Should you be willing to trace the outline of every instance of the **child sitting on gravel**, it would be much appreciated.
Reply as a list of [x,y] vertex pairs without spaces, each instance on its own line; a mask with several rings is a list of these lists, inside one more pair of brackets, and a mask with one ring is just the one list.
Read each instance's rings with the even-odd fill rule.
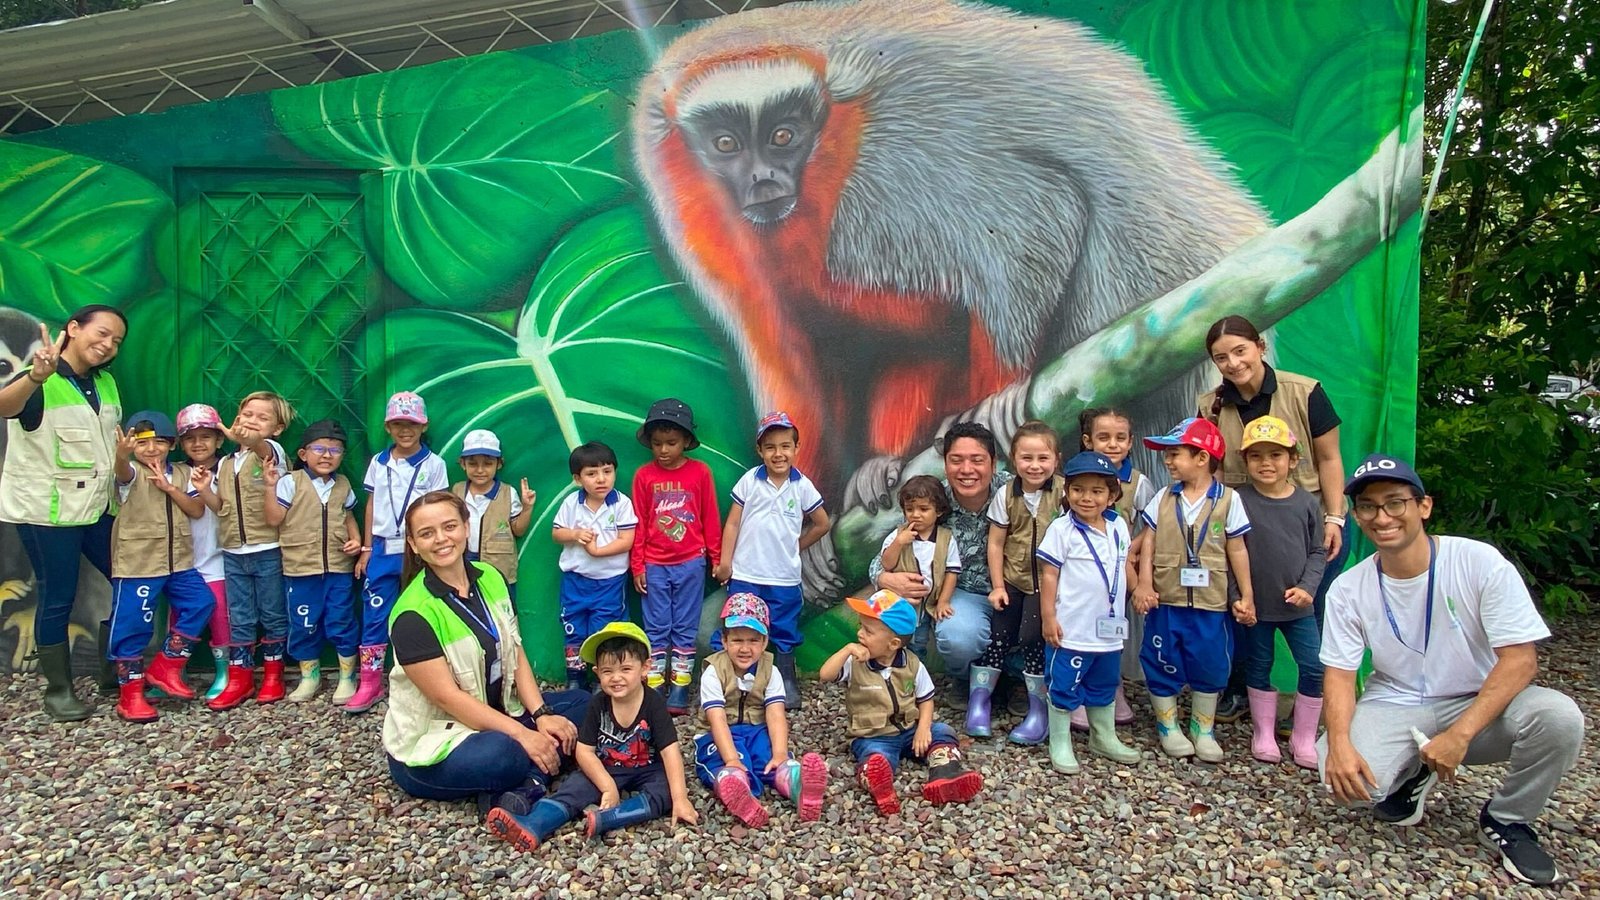
[[915,606],[890,590],[879,590],[865,600],[849,597],[846,602],[861,617],[856,641],[845,645],[823,664],[818,680],[844,683],[851,751],[857,765],[856,776],[884,816],[899,812],[900,802],[894,788],[894,777],[902,754],[927,763],[930,772],[922,794],[931,803],[969,802],[983,786],[980,774],[963,769],[955,731],[944,723],[934,721],[934,685],[926,668],[906,646],[919,621]]
[[696,774],[737,819],[754,828],[766,825],[770,813],[757,798],[768,785],[797,805],[802,822],[819,818],[827,777],[826,761],[816,752],[808,752],[797,762],[789,752],[784,678],[767,649],[771,617],[766,602],[751,592],[730,594],[722,611],[723,649],[707,658],[702,669],[700,693],[701,719],[706,731],[695,738]]
[[660,692],[644,689],[650,663],[650,643],[643,630],[631,622],[613,622],[589,637],[580,648],[583,661],[593,666],[599,692],[594,694],[579,730],[575,755],[580,771],[569,775],[552,794],[538,801],[528,813],[518,815],[498,806],[489,813],[486,823],[493,833],[523,850],[532,851],[569,820],[586,817],[586,835],[592,838],[616,829],[641,824],[670,813],[674,820],[697,825],[698,814],[688,799],[683,762],[673,721]]

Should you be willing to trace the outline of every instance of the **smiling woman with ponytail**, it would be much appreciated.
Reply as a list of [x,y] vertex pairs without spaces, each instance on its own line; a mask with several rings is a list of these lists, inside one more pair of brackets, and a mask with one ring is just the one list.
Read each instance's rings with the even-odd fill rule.
[[[109,578],[117,438],[122,409],[117,384],[106,369],[118,353],[127,332],[127,319],[116,308],[97,304],[79,308],[55,336],[41,323],[38,349],[32,354],[31,365],[0,389],[0,417],[7,418],[8,439],[4,478],[0,480],[0,520],[16,524],[23,547],[35,572],[37,605],[34,636],[41,673],[46,677],[43,708],[56,722],[85,720],[93,711],[73,694],[67,626],[76,595],[82,556]],[[101,628],[101,651],[105,647],[106,627]]]

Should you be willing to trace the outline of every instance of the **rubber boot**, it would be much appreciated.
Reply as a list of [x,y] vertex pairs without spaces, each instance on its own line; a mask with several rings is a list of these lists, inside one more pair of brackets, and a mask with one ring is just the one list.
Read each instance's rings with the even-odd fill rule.
[[196,695],[183,679],[183,671],[188,658],[171,656],[163,650],[155,655],[143,677],[149,686],[158,688],[171,698],[183,700],[193,700]]
[[245,702],[254,691],[254,672],[249,660],[250,654],[249,648],[233,648],[227,670],[227,682],[222,692],[214,699],[207,701],[207,707],[215,711],[222,711],[234,708]]
[[1157,724],[1158,735],[1163,752],[1173,758],[1184,758],[1194,755],[1196,751],[1195,747],[1183,734],[1177,720],[1177,697],[1161,697],[1151,694],[1151,701]]
[[637,793],[617,805],[607,809],[589,808],[585,813],[586,822],[585,831],[586,837],[595,839],[611,831],[644,823],[661,816],[655,809],[648,795]]
[[924,799],[933,804],[964,803],[973,799],[982,787],[982,776],[977,772],[968,770],[962,765],[959,750],[953,745],[934,745],[928,752],[929,775],[922,791]]
[[765,806],[759,802],[752,793],[747,772],[743,769],[725,766],[716,771],[714,792],[717,798],[735,818],[747,826],[754,828],[764,827],[771,817]]
[[1275,764],[1280,763],[1282,759],[1275,732],[1275,725],[1278,695],[1276,691],[1267,691],[1249,688],[1248,696],[1252,726],[1251,755],[1258,761]]
[[365,712],[382,699],[385,692],[383,663],[387,645],[369,645],[360,648],[360,661],[359,682],[357,690],[343,709],[350,714],[357,714]]
[[107,696],[119,694],[119,687],[113,662],[108,655],[110,648],[110,629],[109,622],[101,622],[98,627],[98,643],[99,663],[96,682],[99,693]]
[[1195,756],[1203,762],[1217,763],[1222,761],[1224,754],[1214,735],[1215,712],[1220,698],[1220,693],[1193,692],[1191,698],[1191,719],[1190,730],[1195,749]]
[[787,711],[798,711],[801,707],[802,700],[794,654],[790,653],[774,653],[774,666],[783,677],[785,690],[785,703]]
[[494,795],[487,795],[491,801],[480,811],[487,818],[488,809],[501,808],[514,815],[525,815],[531,812],[540,800],[544,799],[548,791],[547,785],[540,781],[531,779],[520,787]]
[[1087,713],[1090,725],[1089,750],[1091,754],[1122,764],[1137,764],[1142,759],[1139,751],[1123,744],[1116,733],[1114,704],[1105,706],[1088,708]]
[[526,815],[515,815],[502,808],[491,809],[486,819],[486,824],[490,832],[526,852],[534,851],[560,827],[569,820],[570,814],[565,806],[553,800],[542,799]]
[[1293,730],[1290,742],[1291,756],[1297,766],[1313,770],[1318,769],[1318,759],[1315,745],[1319,720],[1321,715],[1323,704],[1322,698],[1296,694],[1293,716]]
[[359,685],[358,669],[359,665],[359,657],[338,655],[339,674],[335,690],[331,699],[333,705],[343,707],[357,692]]
[[684,716],[688,714],[689,692],[689,685],[673,682],[668,690],[666,704],[669,714],[673,716]]
[[116,707],[116,714],[124,720],[133,723],[149,723],[158,720],[158,714],[155,708],[149,704],[145,697],[145,681],[142,661],[138,659],[116,661],[115,666],[119,687],[119,701]]
[[1070,713],[1070,721],[1072,730],[1086,733],[1089,729],[1089,721],[1087,715],[1087,708],[1081,706]]
[[1114,721],[1117,726],[1125,726],[1131,724],[1134,719],[1134,712],[1126,697],[1124,688],[1120,683],[1115,693],[1114,708]]
[[1027,745],[1036,745],[1044,742],[1048,735],[1048,710],[1049,706],[1048,683],[1044,675],[1025,675],[1029,706],[1024,721],[1009,733],[1008,740],[1012,743]]
[[211,647],[210,650],[214,663],[213,681],[204,694],[204,698],[209,701],[220,695],[227,685],[228,651],[227,647]]
[[689,711],[690,691],[694,662],[694,652],[692,648],[674,649],[671,660],[670,685],[667,696],[668,713],[675,716],[687,715]]
[[1049,709],[1049,746],[1051,766],[1054,771],[1064,774],[1079,774],[1080,765],[1074,753],[1072,742],[1072,722],[1073,714],[1052,704]]
[[319,693],[321,685],[321,667],[319,661],[303,661],[299,663],[300,679],[295,690],[287,698],[292,702],[305,702],[311,700]]
[[798,761],[790,759],[779,768],[774,779],[774,786],[782,796],[796,804],[800,821],[813,821],[819,818],[824,799],[828,774],[827,763],[821,755],[815,752],[807,752]]
[[991,737],[991,706],[993,689],[999,674],[999,669],[972,665],[969,671],[969,693],[967,714],[964,729],[968,735],[976,737]]
[[586,671],[581,668],[568,668],[566,671],[566,677],[565,688],[568,690],[582,690],[586,689]]
[[881,815],[887,816],[900,813],[901,805],[894,786],[894,770],[887,757],[880,753],[871,753],[860,766],[857,773],[857,781],[868,791]]
[[283,658],[264,660],[262,682],[256,697],[256,702],[263,705],[277,702],[285,698],[284,665]]
[[92,713],[92,708],[79,700],[73,690],[69,642],[50,645],[38,645],[36,649],[39,670],[46,682],[42,703],[43,708],[52,720],[59,722],[72,722],[87,719]]
[[666,676],[668,659],[666,650],[653,650],[651,654],[650,667],[647,677],[647,687],[666,693],[667,681]]

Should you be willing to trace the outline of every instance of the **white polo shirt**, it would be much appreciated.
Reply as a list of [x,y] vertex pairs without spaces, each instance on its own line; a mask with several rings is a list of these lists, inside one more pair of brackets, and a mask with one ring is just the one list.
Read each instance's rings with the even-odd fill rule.
[[796,469],[791,468],[787,478],[777,486],[772,483],[763,464],[746,472],[734,486],[731,493],[734,504],[742,507],[742,515],[732,559],[732,577],[739,580],[775,586],[800,584],[801,566],[798,542],[807,515],[823,505],[823,499],[814,484]]
[[449,483],[444,461],[425,446],[409,457],[395,457],[392,446],[375,455],[364,476],[363,487],[370,497],[373,532],[368,538],[384,538],[386,555],[400,554],[404,548],[404,514],[412,502],[431,491],[448,489]]
[[[1376,553],[1337,577],[1328,592],[1320,659],[1327,666],[1354,671],[1362,664],[1364,651],[1370,648],[1373,670],[1360,701],[1417,704],[1477,694],[1496,662],[1495,648],[1537,641],[1551,636],[1516,568],[1491,545],[1462,537],[1438,537],[1431,634],[1427,639],[1428,573],[1401,580],[1385,575],[1380,593]],[[1394,618],[1393,626],[1385,609],[1384,597]]]
[[[928,584],[932,586],[933,595],[936,597],[941,586],[933,584],[933,556],[936,549],[936,540],[929,540],[916,535],[911,546],[913,556],[917,563],[919,572]],[[956,574],[961,571],[960,549],[953,533],[948,543],[944,565],[946,575]],[[880,552],[889,548],[896,538],[899,532],[898,528],[886,535],[880,547]]]
[[523,511],[519,491],[513,490],[496,478],[493,482],[489,491],[481,494],[474,492],[469,482],[466,486],[464,501],[469,511],[468,551],[472,553],[481,553],[479,546],[482,519],[491,504],[497,497],[500,490],[511,490],[509,516],[513,520]]
[[[721,681],[713,666],[707,665],[702,668],[702,675],[700,681],[700,702],[702,710],[725,707],[726,698]],[[785,702],[785,681],[775,666],[771,672],[763,699],[763,706]],[[749,670],[738,676],[738,689],[748,692],[753,687],[756,665]]]
[[[254,466],[259,464],[259,458],[252,450],[240,449],[223,460],[221,464],[226,465],[231,461],[236,476],[242,477],[246,465]],[[285,454],[280,444],[274,440],[267,439],[267,443],[271,450],[281,482],[288,479],[289,473]],[[237,555],[254,553],[279,547],[280,543],[275,541],[252,544],[248,544],[235,548],[222,548],[223,553]]]
[[[586,494],[582,489],[569,493],[560,504],[553,521],[553,528],[588,529],[596,533],[593,546],[600,547],[613,542],[621,531],[635,529],[638,521],[630,498],[614,489],[607,494],[599,510],[591,510],[585,501]],[[603,557],[592,556],[582,545],[572,542],[564,545],[557,562],[561,570],[597,580],[613,578],[628,571],[629,553],[621,553]]]
[[[224,564],[222,558],[218,532],[219,518],[207,505],[201,517],[190,521],[195,563],[195,568],[208,584],[225,580]],[[217,464],[210,466],[210,488],[215,491],[218,477]]]
[[[290,509],[297,493],[296,480],[291,474],[286,474],[278,481],[275,492],[277,501],[285,509]],[[337,479],[333,476],[323,478],[312,475],[307,472],[320,502],[326,506]],[[351,510],[357,503],[355,492],[351,491],[347,496],[342,509]]]
[[1125,566],[1131,541],[1126,521],[1107,509],[1105,533],[1088,526],[1079,527],[1071,512],[1051,523],[1036,553],[1040,560],[1060,569],[1054,601],[1056,619],[1064,634],[1064,645],[1069,649],[1086,652],[1105,652],[1123,649],[1123,640],[1097,638],[1096,620],[1110,616],[1125,619],[1127,590]]

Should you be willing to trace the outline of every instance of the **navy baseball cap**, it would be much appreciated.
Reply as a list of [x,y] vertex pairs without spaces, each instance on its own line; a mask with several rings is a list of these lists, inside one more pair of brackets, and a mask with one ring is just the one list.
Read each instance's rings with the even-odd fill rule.
[[[153,437],[174,442],[177,440],[177,432],[170,418],[164,413],[153,410],[142,410],[131,415],[128,419],[126,425],[127,430],[133,433],[133,437]],[[139,423],[147,423],[151,427],[147,429],[135,429]]]
[[1078,475],[1104,475],[1114,477],[1118,477],[1118,468],[1106,455],[1094,451],[1082,451],[1070,458],[1066,463],[1061,474],[1068,479]]
[[1410,465],[1401,459],[1385,454],[1375,453],[1368,456],[1356,469],[1344,487],[1344,493],[1348,496],[1356,496],[1370,483],[1383,481],[1401,483],[1411,486],[1420,494],[1426,494],[1423,482]]

